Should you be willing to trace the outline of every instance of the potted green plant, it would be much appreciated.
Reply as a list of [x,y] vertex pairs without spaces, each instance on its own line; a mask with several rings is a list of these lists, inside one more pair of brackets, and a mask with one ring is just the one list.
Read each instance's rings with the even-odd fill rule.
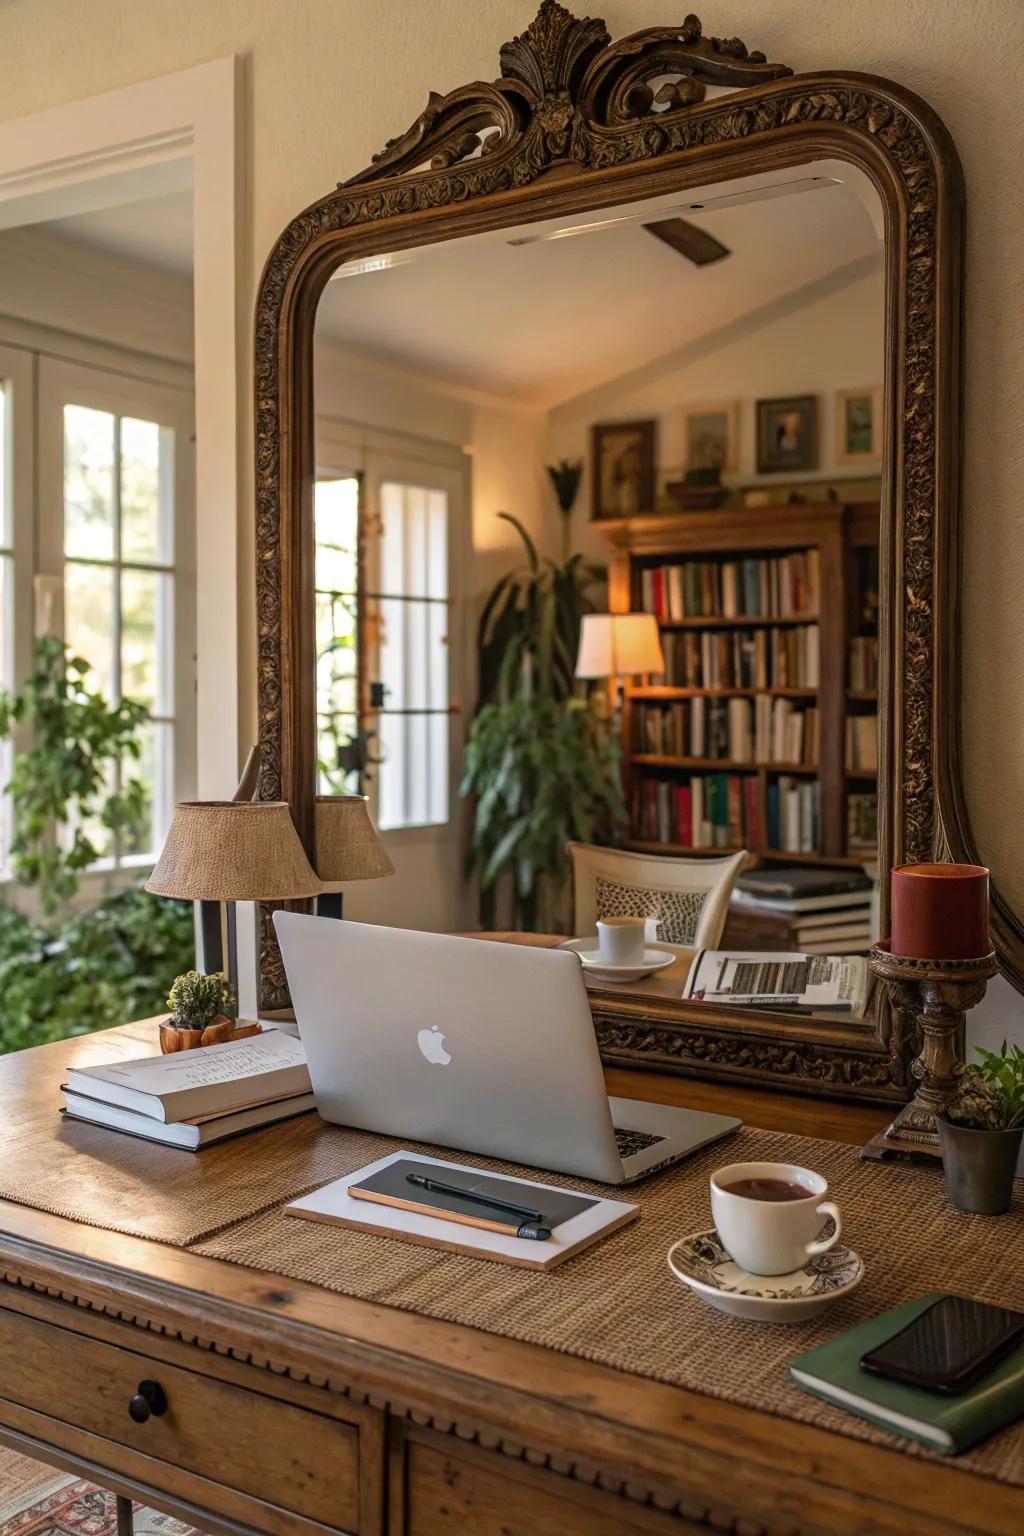
[[237,1026],[234,1001],[227,979],[221,973],[205,974],[192,970],[176,977],[168,996],[167,1005],[171,1010],[171,1018],[160,1025],[160,1047],[165,1054],[245,1038],[261,1032],[258,1024]]
[[978,1048],[979,1062],[966,1066],[957,1094],[937,1120],[948,1198],[958,1209],[983,1214],[1000,1214],[1009,1209],[1013,1195],[1013,1184],[1024,1132],[1024,1048],[1004,1042],[1000,1053]]

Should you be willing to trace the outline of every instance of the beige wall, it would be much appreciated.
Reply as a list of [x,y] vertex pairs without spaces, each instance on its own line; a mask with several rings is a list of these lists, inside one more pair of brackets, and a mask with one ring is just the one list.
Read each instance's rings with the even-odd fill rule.
[[[1024,571],[1024,532],[1020,509],[1024,468],[1024,257],[1019,218],[1024,201],[1024,10],[1016,0],[912,0],[808,5],[807,0],[722,0],[706,22],[802,70],[839,67],[899,78],[931,102],[949,125],[964,162],[968,191],[968,231],[964,667],[968,801],[981,849],[1007,895],[1024,911],[1024,850],[1017,809],[1024,799],[1024,627],[1019,618]],[[421,111],[429,88],[445,90],[477,77],[494,77],[499,44],[530,21],[534,0],[293,0],[90,0],[50,0],[44,5],[23,2],[0,7],[0,116],[10,118],[235,52],[247,58],[249,139],[245,152],[251,219],[250,287],[278,230],[294,212],[363,164]],[[679,18],[668,0],[597,0],[613,34]],[[252,658],[251,574],[246,553],[240,575],[246,657]]]

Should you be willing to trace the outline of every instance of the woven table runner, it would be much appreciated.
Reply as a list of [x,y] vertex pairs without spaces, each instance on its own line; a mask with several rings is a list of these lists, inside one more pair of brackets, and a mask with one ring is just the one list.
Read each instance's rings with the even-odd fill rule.
[[[800,1392],[787,1381],[790,1357],[901,1303],[933,1290],[951,1290],[1024,1310],[1024,1226],[1020,1185],[1014,1210],[1002,1219],[966,1215],[948,1207],[939,1170],[862,1163],[856,1147],[746,1128],[735,1137],[620,1193],[641,1206],[641,1219],[545,1275],[369,1234],[295,1219],[272,1208],[195,1245],[196,1252],[312,1283],[346,1294],[526,1342],[913,1454],[932,1454]],[[843,1237],[866,1261],[861,1287],[813,1320],[793,1325],[769,1325],[731,1318],[708,1307],[671,1276],[665,1255],[675,1238],[711,1226],[707,1177],[724,1161],[775,1160],[811,1167],[825,1176],[844,1216]],[[955,1464],[1014,1485],[1024,1485],[1024,1421],[956,1459]],[[393,1150],[398,1143],[382,1137],[338,1129],[320,1152],[335,1178]],[[568,1187],[606,1195],[607,1189],[574,1179],[557,1179]],[[505,1172],[509,1166],[460,1154],[458,1160]]]
[[[0,1197],[96,1226],[139,1236],[369,1300],[537,1345],[914,1454],[931,1454],[799,1392],[788,1384],[786,1365],[791,1356],[900,1303],[943,1288],[1024,1310],[1022,1186],[1012,1212],[1003,1218],[971,1217],[948,1207],[939,1170],[861,1163],[853,1146],[750,1129],[620,1193],[640,1206],[641,1219],[550,1273],[539,1273],[282,1215],[288,1202],[401,1146],[390,1138],[328,1125],[311,1113],[191,1155],[57,1116],[65,1050],[53,1046],[0,1061]],[[664,1257],[674,1239],[711,1225],[707,1180],[716,1165],[748,1159],[778,1160],[811,1167],[825,1175],[844,1214],[844,1239],[863,1256],[867,1270],[861,1286],[814,1321],[784,1327],[746,1322],[712,1311],[670,1275]],[[958,1458],[955,1464],[1024,1487],[1024,1422]],[[429,1146],[419,1149],[497,1171],[550,1179],[551,1175]],[[605,1186],[558,1178],[567,1188],[607,1195]],[[31,1095],[17,1078],[31,1067]]]

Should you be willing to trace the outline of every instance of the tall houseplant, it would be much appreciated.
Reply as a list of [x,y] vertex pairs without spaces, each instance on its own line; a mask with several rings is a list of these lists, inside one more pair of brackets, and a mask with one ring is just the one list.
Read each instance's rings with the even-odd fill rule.
[[478,633],[481,706],[471,728],[466,748],[461,794],[476,796],[468,865],[480,878],[482,922],[494,926],[497,887],[504,876],[512,876],[516,925],[525,929],[553,927],[567,875],[566,841],[608,841],[624,817],[617,742],[573,675],[582,614],[592,608],[588,591],[605,573],[576,554],[561,564],[540,556],[524,527],[510,514],[500,513],[520,534],[527,560],[500,580],[485,605]]

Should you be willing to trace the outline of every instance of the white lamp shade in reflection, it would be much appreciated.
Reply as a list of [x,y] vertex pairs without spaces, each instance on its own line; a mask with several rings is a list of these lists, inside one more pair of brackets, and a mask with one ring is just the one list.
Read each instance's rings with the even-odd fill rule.
[[657,620],[653,615],[641,613],[622,614],[587,614],[582,617],[579,647],[575,671],[577,677],[584,679],[607,678],[664,672],[664,660]]

